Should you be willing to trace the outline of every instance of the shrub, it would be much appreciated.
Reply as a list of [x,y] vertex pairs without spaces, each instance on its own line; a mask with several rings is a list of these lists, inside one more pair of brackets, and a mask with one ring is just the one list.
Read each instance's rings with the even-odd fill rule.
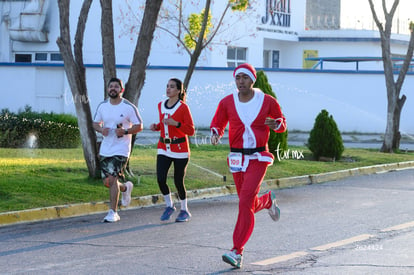
[[[286,151],[288,148],[288,143],[287,141],[288,133],[287,129],[285,132],[281,133],[277,133],[271,130],[270,133],[268,144],[269,148],[269,151],[275,154],[279,144],[279,150]],[[257,79],[254,85],[254,87],[259,88],[266,94],[268,94],[275,98],[277,98],[275,94],[272,89],[271,85],[269,84],[268,79],[264,71],[258,71],[257,74]]]
[[337,125],[332,116],[326,110],[322,110],[315,119],[315,123],[309,137],[307,146],[312,153],[314,158],[318,160],[322,157],[326,157],[333,158],[336,160],[340,159],[344,150],[343,141],[340,133],[338,129]]
[[25,110],[16,114],[12,113],[7,109],[2,110],[0,116],[0,147],[18,148],[21,147],[54,148],[74,148],[80,146],[80,135],[76,117],[66,114],[38,113],[32,112],[30,107],[25,107]]

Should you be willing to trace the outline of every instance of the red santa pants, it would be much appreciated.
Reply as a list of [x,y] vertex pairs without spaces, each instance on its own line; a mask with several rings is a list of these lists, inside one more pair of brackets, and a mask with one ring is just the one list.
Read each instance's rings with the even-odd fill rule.
[[233,177],[236,187],[239,199],[239,212],[233,235],[233,249],[237,249],[237,254],[242,254],[245,245],[249,239],[253,231],[255,222],[255,213],[261,210],[270,208],[272,202],[269,192],[259,197],[258,196],[261,184],[266,172],[268,164],[267,162],[261,162],[257,160],[250,160],[248,167],[245,172],[241,172],[233,173]]

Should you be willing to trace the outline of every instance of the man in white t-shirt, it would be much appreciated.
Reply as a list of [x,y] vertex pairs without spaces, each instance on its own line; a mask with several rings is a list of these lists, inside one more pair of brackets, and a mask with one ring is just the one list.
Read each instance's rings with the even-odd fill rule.
[[142,131],[143,125],[141,117],[136,106],[127,100],[121,97],[124,87],[122,81],[117,78],[111,78],[107,87],[108,98],[98,105],[94,118],[93,126],[96,131],[102,134],[103,138],[100,148],[100,156],[101,172],[104,185],[110,189],[110,209],[103,222],[116,222],[120,220],[117,210],[119,198],[119,195],[122,191],[122,198],[121,202],[124,207],[128,206],[131,200],[131,194],[133,187],[132,182],[128,181],[124,183],[119,182],[119,178],[124,179],[123,171],[130,155],[132,135]]

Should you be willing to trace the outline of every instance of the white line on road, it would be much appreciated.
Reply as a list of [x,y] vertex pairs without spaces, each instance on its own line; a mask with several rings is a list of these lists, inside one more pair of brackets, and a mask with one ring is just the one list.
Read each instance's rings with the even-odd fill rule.
[[330,243],[312,248],[310,250],[322,251],[327,250],[338,247],[361,241],[366,240],[372,237],[374,237],[374,235],[367,234],[363,234],[363,235],[356,236],[348,239],[341,240],[336,242]]
[[[334,248],[366,240],[370,238],[375,237],[375,235],[367,234],[364,234],[335,242],[326,244],[308,249],[314,251],[325,251]],[[298,251],[292,253],[263,260],[252,263],[254,265],[263,265],[261,266],[269,265],[286,261],[305,256],[309,254],[309,252],[303,251]],[[406,229],[414,226],[414,221],[406,223],[390,227],[380,230],[380,232],[386,232]]]
[[410,222],[398,225],[391,227],[386,228],[381,230],[381,232],[386,232],[405,229],[412,227],[414,227],[414,221],[413,221],[411,222]]
[[280,256],[272,258],[257,262],[251,263],[254,265],[261,265],[263,266],[277,263],[287,261],[292,259],[301,257],[306,255],[310,253],[308,253],[304,251],[300,251],[289,254]]

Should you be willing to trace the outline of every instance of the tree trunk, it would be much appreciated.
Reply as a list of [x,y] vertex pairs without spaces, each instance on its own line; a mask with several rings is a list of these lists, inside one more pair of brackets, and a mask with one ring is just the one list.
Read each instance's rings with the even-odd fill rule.
[[92,0],[85,0],[80,13],[75,40],[74,48],[75,58],[72,53],[69,26],[69,0],[58,0],[60,23],[60,36],[57,40],[57,44],[60,50],[64,63],[64,67],[71,90],[75,105],[82,144],[84,156],[86,162],[90,177],[97,177],[99,170],[99,164],[97,155],[96,136],[95,132],[92,126],[92,117],[88,97],[86,85],[86,79],[85,70],[82,59],[82,46],[86,20]]
[[[155,30],[159,12],[162,4],[162,0],[147,0],[141,25],[136,47],[134,53],[129,76],[123,96],[125,98],[137,106],[141,93],[141,91],[145,83],[147,63],[153,39],[153,34]],[[130,168],[128,160],[125,172],[133,177],[133,174]],[[131,153],[132,153],[136,139],[136,135],[133,135],[131,142]]]
[[112,5],[112,0],[100,0],[101,6],[101,32],[102,46],[103,66],[104,88],[104,94],[103,98],[107,98],[106,86],[110,79],[117,76],[116,71],[115,45],[114,40],[113,20]]
[[404,104],[406,100],[406,96],[404,94],[401,99],[396,98],[393,100],[393,104],[388,104],[387,120],[387,124],[383,144],[381,148],[381,152],[392,153],[399,149],[401,137],[400,129],[400,122],[401,112]]

